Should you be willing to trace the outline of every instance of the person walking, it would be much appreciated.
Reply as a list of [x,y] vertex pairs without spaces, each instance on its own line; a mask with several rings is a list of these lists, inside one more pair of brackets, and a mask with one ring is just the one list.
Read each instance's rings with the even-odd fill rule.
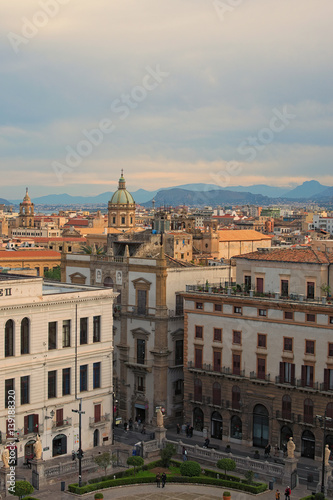
[[161,477],[159,473],[157,473],[156,478],[157,487],[160,488]]
[[180,434],[180,426],[178,422],[177,427],[177,434]]
[[166,480],[166,474],[167,473],[163,472],[161,477],[162,483],[162,488],[166,487],[165,486]]
[[285,500],[289,500],[290,499],[291,491],[290,487],[288,486],[285,491]]
[[186,461],[187,459],[187,451],[185,447],[183,447],[183,461]]
[[276,490],[275,498],[276,500],[280,500],[280,494],[279,490]]

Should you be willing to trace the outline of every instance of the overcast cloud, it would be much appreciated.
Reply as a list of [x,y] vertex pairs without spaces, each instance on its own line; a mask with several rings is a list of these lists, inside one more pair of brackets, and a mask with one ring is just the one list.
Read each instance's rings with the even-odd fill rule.
[[[88,195],[115,189],[120,170],[123,167],[129,189],[153,189],[191,182],[214,182],[232,161],[241,167],[231,180],[231,185],[264,183],[285,186],[314,178],[327,185],[333,185],[332,161],[333,103],[332,96],[333,0],[246,0],[237,2],[229,0],[93,0],[17,0],[10,2],[1,1],[0,64],[1,97],[0,134],[2,187],[0,197],[22,197],[21,186],[28,185],[32,196],[53,192]],[[83,133],[97,128],[103,120],[112,120],[112,126],[86,156],[80,155],[75,166],[66,162],[67,152],[88,138]],[[272,127],[272,118],[284,110],[290,116]],[[132,91],[137,98],[121,104]],[[62,172],[54,168],[54,162],[63,166]],[[127,112],[118,110],[120,105],[127,106]]]

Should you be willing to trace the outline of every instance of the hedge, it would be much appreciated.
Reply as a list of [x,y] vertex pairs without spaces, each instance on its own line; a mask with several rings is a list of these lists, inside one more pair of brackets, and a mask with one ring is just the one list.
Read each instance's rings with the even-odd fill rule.
[[[267,484],[263,483],[252,485],[242,483],[235,481],[231,481],[206,477],[193,477],[173,476],[167,478],[168,483],[188,483],[201,484],[214,485],[231,489],[234,489],[256,494],[263,492],[267,489]],[[68,486],[69,492],[79,494],[87,493],[101,489],[132,484],[155,483],[156,479],[153,475],[152,477],[131,477],[108,480],[80,487],[76,484],[72,484]]]

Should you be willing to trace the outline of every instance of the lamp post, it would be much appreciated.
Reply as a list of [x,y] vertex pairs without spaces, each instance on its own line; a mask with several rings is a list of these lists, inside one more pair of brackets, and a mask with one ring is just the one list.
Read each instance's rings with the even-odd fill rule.
[[81,431],[81,415],[86,413],[82,410],[82,400],[80,397],[79,402],[79,409],[77,410],[72,409],[72,412],[80,414],[79,415],[79,449],[77,453],[77,455],[79,462],[79,487],[83,486],[82,485],[82,460],[83,454],[82,450]]
[[326,435],[326,422],[327,420],[331,421],[333,420],[331,417],[327,417],[327,408],[325,408],[324,416],[318,415],[316,415],[316,417],[319,421],[323,421],[323,433],[324,433],[323,437],[323,441],[322,462],[322,469],[321,488],[321,493],[325,494],[325,455]]

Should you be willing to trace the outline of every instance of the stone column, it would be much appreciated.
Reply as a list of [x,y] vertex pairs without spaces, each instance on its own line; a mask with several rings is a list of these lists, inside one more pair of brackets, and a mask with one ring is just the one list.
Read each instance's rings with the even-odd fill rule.
[[159,447],[163,447],[162,446],[163,441],[166,439],[166,433],[167,429],[163,427],[157,427],[155,430],[155,439],[158,441]]
[[34,474],[38,473],[39,486],[46,483],[46,480],[44,472],[45,464],[45,460],[35,458],[30,461],[31,465],[32,475],[32,483],[35,488],[35,489],[39,489],[34,486]]
[[10,471],[10,469],[11,468],[2,466],[0,469],[0,485],[1,483],[0,490],[2,491],[6,490],[7,493],[8,487],[7,489],[7,484],[9,480],[9,476],[8,475]]
[[[289,458],[289,457],[285,459],[285,463],[284,468],[282,479],[282,484],[284,484],[287,486],[291,486],[291,475],[297,468],[298,459],[296,458]],[[297,482],[296,487],[298,484],[298,480],[297,478]]]
[[[331,475],[332,469],[330,465],[325,465],[324,480],[324,488],[325,496],[328,492],[328,488],[331,492],[331,496],[332,495],[333,485],[333,478]],[[317,484],[316,492],[321,492],[322,476],[322,468],[320,468],[319,481],[318,486]]]

